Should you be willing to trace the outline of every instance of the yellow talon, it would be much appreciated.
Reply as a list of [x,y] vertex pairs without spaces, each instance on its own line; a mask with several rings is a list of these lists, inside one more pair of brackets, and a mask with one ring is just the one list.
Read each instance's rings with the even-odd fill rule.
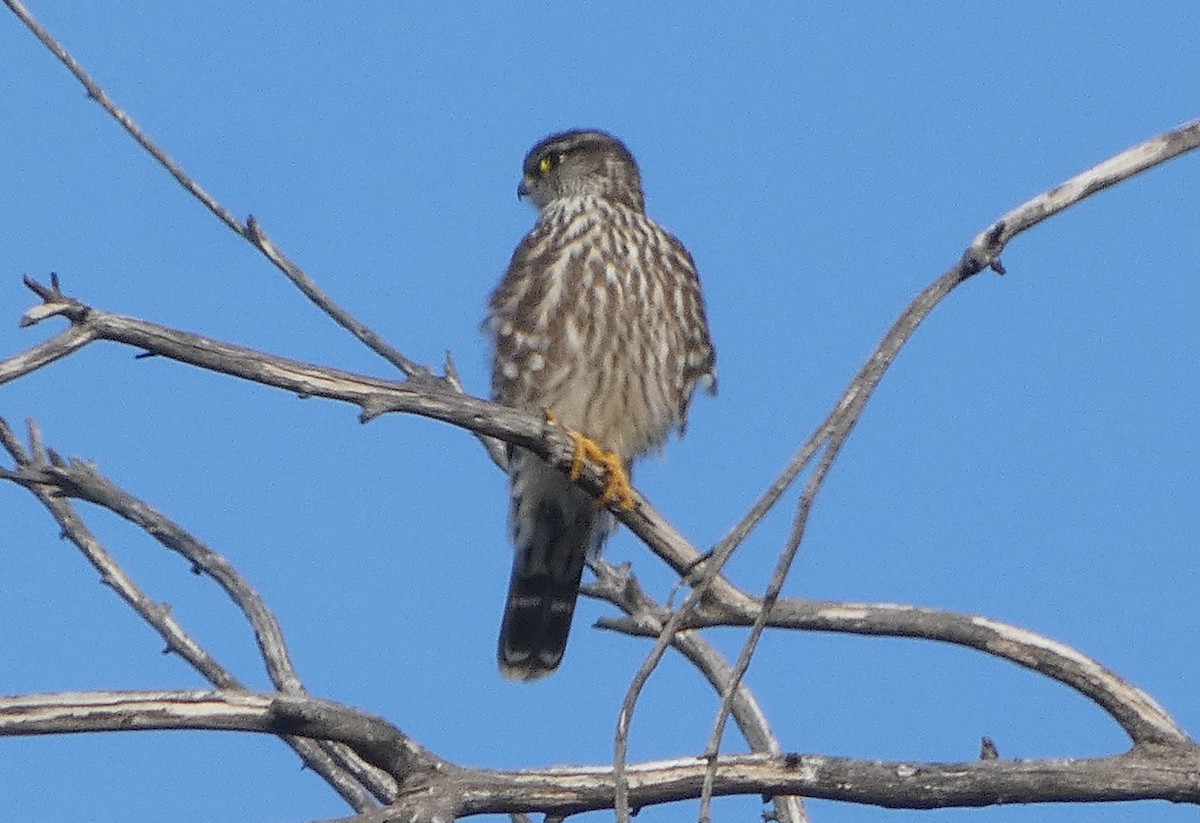
[[[571,480],[577,480],[582,474],[587,460],[592,460],[605,471],[606,485],[596,505],[614,502],[621,510],[630,510],[634,508],[633,488],[627,472],[621,459],[615,452],[605,449],[596,442],[580,432],[569,428],[563,427],[575,444],[572,464],[568,474]],[[544,413],[547,424],[563,426],[550,410],[546,409]]]
[[571,480],[578,480],[584,469],[586,459],[590,456],[594,458],[598,456],[594,452],[596,444],[575,430],[568,429],[567,433],[571,436],[575,444],[571,468],[568,475]]

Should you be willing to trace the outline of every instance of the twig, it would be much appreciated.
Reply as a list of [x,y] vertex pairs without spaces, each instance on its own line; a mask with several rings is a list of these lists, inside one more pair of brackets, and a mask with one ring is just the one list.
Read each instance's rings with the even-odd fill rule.
[[[596,623],[597,627],[624,630],[630,625],[636,625],[640,634],[658,639],[664,637],[663,627],[674,615],[647,595],[628,568],[618,568],[599,557],[589,563],[597,577],[597,583],[584,586],[581,590],[586,595],[612,603],[629,616],[621,620],[603,618]],[[732,714],[743,736],[754,752],[780,754],[782,748],[756,698],[745,684],[741,683],[733,691]],[[672,646],[687,658],[721,696],[726,693],[733,670],[722,654],[710,643],[696,632],[673,632],[670,636]],[[782,823],[804,823],[808,819],[800,797],[776,797],[776,819]],[[620,804],[624,773],[624,757],[614,758],[614,778]],[[628,723],[624,740],[627,746]]]
[[74,352],[93,341],[89,331],[81,327],[73,325],[64,331],[46,341],[10,358],[0,361],[0,385],[37,370]]
[[[218,688],[242,690],[244,685],[204,649],[176,620],[169,609],[155,602],[136,584],[90,531],[67,500],[61,496],[61,487],[52,482],[45,482],[44,469],[55,469],[50,462],[58,456],[44,448],[36,424],[29,422],[31,449],[27,453],[7,423],[0,418],[0,444],[13,458],[17,466],[17,471],[0,470],[0,478],[11,480],[27,488],[58,522],[64,535],[76,545],[101,576],[101,580],[115,592],[164,639],[169,650],[176,653]],[[355,763],[344,769],[339,753],[326,751],[320,742],[293,737],[284,737],[285,742],[295,750],[307,765],[323,778],[357,811],[375,807],[370,794],[349,773],[361,771]],[[383,784],[376,786],[384,803],[394,797],[394,787]]]
[[[763,598],[766,608],[754,624],[737,663],[730,689],[744,676],[765,626],[765,614],[779,595],[803,539],[809,513],[829,471],[887,369],[922,322],[953,289],[987,267],[1004,274],[1000,256],[1007,243],[1022,232],[1098,192],[1200,146],[1200,119],[1131,147],[1011,211],[977,235],[958,262],[922,292],[894,324],[852,382],[829,416],[801,451],[785,473],[791,477],[786,483],[775,482],[768,494],[776,494],[769,506],[760,500],[713,552],[712,570],[720,570],[741,541],[766,510],[818,452],[823,455],[799,500],[793,526]],[[728,694],[722,701],[706,752],[716,754],[730,706]],[[712,818],[710,794],[702,799],[701,822],[706,823]]]
[[244,224],[202,187],[172,158],[144,132],[127,112],[117,105],[60,42],[36,20],[20,0],[3,0],[10,9],[34,35],[70,72],[85,88],[90,98],[94,100],[157,162],[172,175],[186,191],[197,199],[227,227],[247,240],[287,277],[312,302],[365,345],[410,377],[435,379],[427,369],[410,360],[333,301],[303,270],[278,249],[255,219],[250,216]]

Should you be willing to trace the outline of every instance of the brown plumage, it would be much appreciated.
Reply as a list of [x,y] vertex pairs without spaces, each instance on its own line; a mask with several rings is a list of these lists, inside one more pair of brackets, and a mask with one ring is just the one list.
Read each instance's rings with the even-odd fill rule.
[[[518,195],[530,197],[540,212],[536,226],[517,246],[503,280],[490,298],[487,326],[494,341],[493,392],[496,401],[534,411],[548,410],[563,424],[615,453],[627,470],[633,459],[662,445],[672,429],[684,430],[690,401],[698,384],[715,391],[715,359],[694,262],[680,242],[646,216],[638,166],[626,147],[614,137],[597,131],[572,131],[547,137],[526,154]],[[569,479],[526,450],[509,448],[510,525],[515,554],[498,653],[501,672],[510,679],[533,680],[551,673],[561,663],[587,552],[598,552],[615,519]]]

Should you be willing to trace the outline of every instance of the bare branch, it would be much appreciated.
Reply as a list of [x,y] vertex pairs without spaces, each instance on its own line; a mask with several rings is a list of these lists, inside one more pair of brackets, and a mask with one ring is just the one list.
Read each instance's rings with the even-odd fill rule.
[[[766,615],[779,596],[803,539],[811,509],[828,473],[887,369],[926,317],[958,285],[986,268],[1005,273],[999,257],[1006,243],[1024,231],[1096,193],[1200,146],[1200,119],[1132,147],[1013,210],[978,235],[958,263],[927,287],[898,319],[857,374],[824,423],[810,439],[784,473],[791,479],[776,481],[767,495],[776,494],[770,504],[761,499],[714,551],[711,573],[716,573],[761,517],[789,484],[818,452],[822,457],[800,496],[791,531],[763,597],[764,605],[745,642],[729,686],[730,691],[745,675],[765,626]],[[706,753],[717,753],[732,698],[727,692],[714,724]],[[702,801],[700,821],[708,823],[710,806],[707,794]]]
[[[925,809],[1041,802],[1087,802],[1162,799],[1194,804],[1200,802],[1200,790],[1194,778],[1200,759],[1196,750],[1138,749],[1124,755],[1098,759],[1024,761],[996,759],[959,763],[924,763],[868,760],[800,754],[720,756],[712,792],[717,796],[744,795],[796,795],[902,809]],[[557,768],[533,772],[504,772],[462,771],[453,781],[458,797],[457,816],[503,812],[519,809],[561,815],[612,808],[614,787],[611,771],[597,768]],[[628,772],[630,801],[635,809],[698,797],[708,764],[701,757],[630,765]],[[413,807],[403,802],[381,810],[325,823],[399,823],[403,821],[442,819],[414,814]]]
[[[467,769],[452,765],[429,753],[383,719],[317,698],[234,692],[99,692],[0,697],[0,736],[131,730],[202,729],[296,735],[344,742],[373,764],[395,776],[405,790],[391,807],[350,818],[357,821],[444,820],[484,813],[533,812],[561,815],[612,807],[615,789],[612,769],[597,767],[554,768],[514,772]],[[897,808],[974,807],[1002,803],[1161,799],[1200,805],[1200,787],[1193,777],[1200,768],[1200,750],[1193,746],[1168,747],[1147,745],[1123,755],[1094,759],[1019,761],[998,758],[951,764],[895,762],[796,754],[727,756],[718,758],[713,790],[716,795],[800,795]],[[630,800],[636,808],[699,797],[708,765],[705,757],[632,764],[627,770]]]
[[0,470],[0,478],[16,482],[28,489],[50,513],[61,527],[63,535],[74,543],[100,575],[102,582],[111,588],[144,620],[161,635],[170,651],[178,654],[213,684],[222,688],[240,688],[241,684],[208,653],[178,622],[169,609],[155,602],[131,579],[88,528],[71,505],[60,495],[57,485],[44,479],[43,468],[48,467],[41,444],[41,436],[33,420],[29,423],[33,457],[25,451],[7,422],[0,418],[0,444],[13,458],[17,465],[17,471]]
[[[614,771],[616,783],[615,805],[618,823],[629,823],[629,808],[628,787],[625,776],[629,737],[633,716],[642,691],[668,649],[675,644],[679,631],[687,617],[706,599],[710,602],[724,602],[716,592],[713,598],[708,597],[712,581],[722,579],[715,573],[700,566],[699,573],[703,575],[702,583],[691,590],[678,610],[658,625],[657,636],[651,649],[631,679],[619,711],[614,737]],[[722,706],[726,705],[723,696],[737,693],[730,690],[731,682],[727,677],[721,684]]]
[[54,337],[6,360],[0,360],[0,385],[37,370],[85,346],[93,340],[86,329],[74,325]]
[[409,359],[379,335],[340,306],[327,294],[296,264],[289,258],[270,240],[257,220],[251,216],[240,233],[284,274],[311,301],[337,323],[370,349],[398,368],[402,373],[411,378],[433,381],[437,380],[428,369]]
[[[930,639],[968,647],[1009,661],[1055,680],[1083,694],[1109,713],[1125,730],[1135,745],[1193,745],[1190,738],[1154,699],[1081,652],[1048,637],[989,618],[920,607],[889,604],[863,604],[788,599],[777,601],[770,609],[767,625],[783,628]],[[743,616],[731,622],[742,622]]]
[[[293,670],[278,625],[257,594],[226,561],[162,515],[109,483],[93,468],[78,461],[65,462],[43,447],[40,431],[32,420],[29,424],[31,448],[27,453],[5,420],[0,417],[0,444],[16,462],[15,472],[0,468],[0,478],[15,482],[31,492],[59,524],[65,537],[77,546],[105,583],[163,638],[167,646],[215,686],[225,689],[243,689],[244,685],[183,628],[169,608],[158,603],[139,587],[92,533],[66,498],[77,496],[108,508],[141,526],[162,543],[188,556],[195,567],[211,572],[251,621],[277,687],[298,694],[304,690]],[[363,786],[384,803],[395,796],[395,786],[384,776],[372,773],[357,757],[334,744],[284,737],[285,741],[355,809],[362,810],[376,805]]]
[[1181,125],[1170,131],[1144,141],[1085,171],[1010,211],[976,237],[964,255],[968,266],[992,267],[1004,273],[999,257],[1006,244],[1019,234],[1058,213],[1105,189],[1200,147],[1200,118]]
[[97,102],[148,154],[174,177],[186,191],[197,199],[226,226],[247,240],[299,288],[302,293],[335,321],[368,347],[410,377],[433,378],[428,370],[407,358],[378,335],[339,306],[297,265],[278,249],[252,216],[244,224],[202,187],[172,158],[144,132],[127,112],[117,105],[69,52],[32,15],[20,0],[4,0],[6,4],[43,45],[57,58],[86,89],[89,97]]
[[[744,593],[737,589],[738,603],[731,603],[724,593],[720,571],[744,539],[801,473],[813,457],[824,450],[820,467],[807,487],[789,545],[780,559],[768,590],[768,596],[776,597],[797,550],[808,510],[824,477],[882,375],[920,323],[945,296],[967,277],[960,264],[925,289],[899,318],[853,381],[826,420],[801,448],[782,474],[737,526],[718,543],[691,575],[694,588],[676,614],[671,616],[642,665],[633,677],[618,717],[615,761],[619,774],[626,750],[621,741],[626,738],[634,707],[642,689],[689,613],[703,603],[741,611],[745,604]],[[748,639],[727,688],[732,689],[744,674],[762,628],[757,626]],[[729,699],[725,696],[710,739],[717,739],[729,709]],[[623,823],[627,823],[627,817],[618,805],[618,815]],[[709,802],[702,802],[702,817],[708,812]],[[748,614],[757,614],[760,610],[753,607]],[[830,445],[836,439],[837,449]]]
[[[967,647],[1016,664],[1064,684],[1097,704],[1120,724],[1136,746],[1160,745],[1193,746],[1191,739],[1155,700],[1093,659],[1064,644],[1034,632],[984,617],[916,606],[815,600],[781,599],[773,603],[764,621],[766,627],[888,637],[920,638]],[[701,614],[690,614],[680,621],[681,631],[718,626],[751,626],[761,619],[760,614],[731,611],[721,616],[714,607]],[[633,634],[657,635],[640,620],[606,618],[598,622],[601,627]]]
[[[237,571],[230,562],[151,506],[127,493],[98,472],[95,466],[72,457],[53,465],[26,463],[18,472],[4,472],[0,475],[33,490],[53,488],[56,499],[70,497],[88,501],[111,511],[138,526],[167,548],[178,553],[189,561],[195,574],[206,573],[214,579],[246,617],[252,628],[272,682],[284,693],[299,693],[302,687],[289,656],[280,626],[257,592]],[[214,685],[225,687],[233,684],[214,680]],[[6,429],[6,423],[0,418],[0,433]]]
[[133,731],[187,729],[257,732],[282,736],[342,742],[352,747],[363,759],[402,782],[416,772],[451,768],[426,750],[383,719],[333,702],[302,695],[259,694],[241,690],[213,691],[180,691],[84,692],[0,697],[0,736],[19,736],[107,731]]
[[[120,342],[176,361],[296,393],[302,397],[318,396],[358,405],[364,422],[386,413],[404,412],[441,420],[482,435],[495,438],[527,448],[565,472],[573,466],[574,442],[560,427],[549,423],[540,415],[477,399],[430,381],[390,381],[275,356],[125,316],[109,314],[26,277],[27,284],[47,302],[37,317],[64,316],[93,339]],[[682,577],[707,567],[699,552],[642,495],[635,493],[635,507],[628,511],[612,505],[612,512]],[[754,600],[719,576],[710,588],[724,603],[752,607]],[[606,486],[603,468],[589,463],[578,483],[597,498]]]
[[[631,622],[637,625],[639,631],[629,632],[657,638],[669,637],[671,646],[679,651],[697,668],[719,695],[725,694],[730,682],[732,670],[725,658],[715,647],[696,632],[673,632],[668,636],[662,629],[674,615],[647,595],[628,567],[616,568],[602,559],[594,559],[590,564],[597,577],[597,582],[580,588],[583,594],[612,603],[628,615],[627,620],[619,621],[603,618],[595,624],[601,628],[617,628],[617,624]],[[756,698],[743,682],[732,691],[731,711],[740,731],[754,753],[780,754],[783,750]],[[783,823],[803,823],[808,819],[800,797],[776,797],[776,818]],[[617,791],[616,803],[619,809],[624,785],[624,751],[627,751],[629,726],[628,722],[619,725],[616,743],[621,755],[614,758],[614,774]]]
[[829,415],[802,446],[784,470],[746,514],[714,548],[714,556],[720,556],[725,549],[739,545],[787,490],[824,444],[837,440],[844,441],[883,375],[917,327],[950,292],[964,281],[987,268],[1003,271],[999,256],[1007,244],[1020,233],[1097,192],[1200,147],[1200,120],[1196,120],[1136,145],[1101,163],[1012,210],[977,235],[958,263],[922,292],[898,319],[854,378]]

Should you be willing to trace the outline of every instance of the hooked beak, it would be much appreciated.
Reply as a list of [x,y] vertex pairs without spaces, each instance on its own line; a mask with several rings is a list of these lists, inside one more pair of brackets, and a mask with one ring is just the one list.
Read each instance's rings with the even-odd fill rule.
[[517,187],[517,195],[519,200],[525,197],[529,196],[530,192],[527,183],[527,179],[524,177]]

